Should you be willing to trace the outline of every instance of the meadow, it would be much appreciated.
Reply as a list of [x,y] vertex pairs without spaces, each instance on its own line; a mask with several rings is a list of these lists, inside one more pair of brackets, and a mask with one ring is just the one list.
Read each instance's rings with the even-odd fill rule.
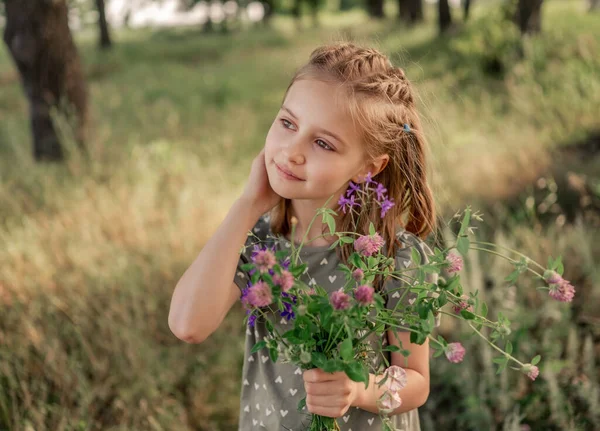
[[[218,332],[201,345],[187,345],[173,336],[166,324],[170,300],[175,284],[242,189],[254,156],[260,149],[292,75],[317,45],[342,38],[375,45],[403,67],[417,89],[432,151],[431,178],[441,218],[447,222],[468,204],[485,214],[477,236],[520,249],[543,264],[548,255],[563,255],[566,276],[578,290],[571,306],[547,301],[529,279],[509,286],[502,278],[512,270],[506,263],[472,251],[467,257],[466,282],[496,308],[505,309],[514,326],[512,339],[518,357],[542,356],[540,378],[533,383],[514,370],[495,376],[491,350],[476,339],[466,339],[468,355],[460,366],[433,359],[431,396],[421,412],[423,430],[540,430],[600,430],[600,267],[600,15],[586,12],[579,1],[547,1],[542,36],[524,39],[500,17],[495,7],[475,8],[472,19],[443,38],[437,35],[434,9],[427,9],[427,23],[413,28],[400,26],[393,18],[374,23],[361,11],[322,14],[322,26],[298,31],[287,16],[276,16],[271,29],[258,27],[228,34],[206,34],[193,29],[119,31],[112,51],[98,51],[93,34],[83,33],[77,39],[89,88],[92,117],[88,160],[75,149],[65,123],[61,129],[70,157],[62,164],[37,164],[32,160],[27,106],[17,73],[4,44],[0,51],[0,430],[231,430],[236,429],[244,342],[241,307],[235,306]],[[450,338],[460,332],[460,323],[447,323],[439,330]],[[441,233],[448,238],[453,227],[442,225]]]

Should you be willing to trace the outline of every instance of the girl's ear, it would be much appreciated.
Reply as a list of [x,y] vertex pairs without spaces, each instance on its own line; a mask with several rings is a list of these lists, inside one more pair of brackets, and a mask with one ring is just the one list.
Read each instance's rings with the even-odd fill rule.
[[371,172],[371,177],[375,177],[379,173],[384,170],[387,165],[389,161],[389,154],[383,154],[365,164],[358,174],[353,177],[352,180],[355,183],[363,183],[368,173]]

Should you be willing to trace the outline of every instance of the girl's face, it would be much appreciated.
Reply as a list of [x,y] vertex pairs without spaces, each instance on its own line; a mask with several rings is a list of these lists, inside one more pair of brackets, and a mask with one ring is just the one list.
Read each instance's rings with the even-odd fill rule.
[[265,146],[265,162],[270,185],[277,194],[288,199],[303,199],[325,201],[330,195],[343,193],[351,179],[357,180],[357,174],[367,174],[361,171],[367,167],[365,153],[359,138],[359,134],[343,104],[345,99],[341,90],[335,88],[333,84],[312,80],[301,80],[295,82],[289,90],[287,96],[268,133]]

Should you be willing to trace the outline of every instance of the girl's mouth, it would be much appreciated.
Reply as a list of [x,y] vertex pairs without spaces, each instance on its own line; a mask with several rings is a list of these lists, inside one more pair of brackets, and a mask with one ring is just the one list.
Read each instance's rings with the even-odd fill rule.
[[293,181],[306,181],[296,176],[288,170],[286,168],[282,168],[281,166],[276,163],[275,164],[275,165],[280,176],[285,179]]

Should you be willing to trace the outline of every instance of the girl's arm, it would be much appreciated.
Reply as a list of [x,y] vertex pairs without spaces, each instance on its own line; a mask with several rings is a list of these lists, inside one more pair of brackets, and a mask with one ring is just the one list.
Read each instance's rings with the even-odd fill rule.
[[246,240],[248,231],[254,226],[261,214],[252,211],[249,204],[241,198],[234,203],[225,219],[178,282],[172,297],[168,321],[171,332],[181,340],[191,343],[201,343],[206,339],[219,327],[227,313],[241,295],[240,290],[233,281],[241,249]]
[[243,194],[230,209],[225,219],[178,282],[172,297],[168,320],[169,327],[175,336],[189,343],[200,343],[207,339],[220,325],[232,306],[241,296],[240,290],[233,281],[240,255],[240,251],[247,238],[247,233],[256,223],[260,216],[276,205],[281,198],[273,192],[269,184],[266,172],[263,150],[254,160],[248,182]]

